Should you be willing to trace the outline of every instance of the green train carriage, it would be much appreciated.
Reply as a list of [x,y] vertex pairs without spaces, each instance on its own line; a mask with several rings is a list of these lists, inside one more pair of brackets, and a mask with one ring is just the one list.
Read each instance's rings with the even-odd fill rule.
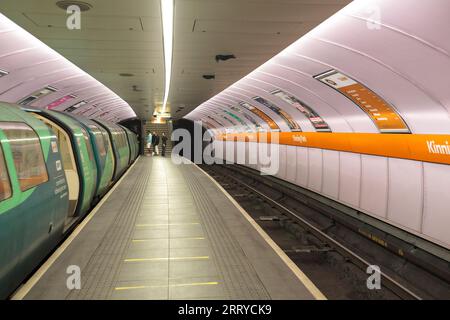
[[130,159],[129,164],[131,165],[137,158],[139,154],[139,143],[136,134],[127,128],[123,126],[121,126],[124,131],[125,129],[125,131],[127,135],[128,143],[130,147]]
[[101,124],[88,119],[53,111],[35,109],[0,103],[0,289],[0,298],[7,298],[20,284],[58,244],[66,233],[71,230],[87,213],[93,204],[93,198],[99,198],[107,192],[112,185],[138,156],[138,144],[136,135],[127,129],[115,124],[105,122]]
[[81,217],[85,216],[91,207],[97,188],[97,166],[90,137],[87,131],[80,122],[65,114],[54,111],[46,110],[26,109],[41,121],[54,130],[57,135],[59,147],[63,163],[64,170],[68,184],[70,207],[66,224],[68,229]]
[[115,157],[112,145],[108,131],[96,122],[84,117],[73,115],[69,115],[74,119],[81,123],[88,132],[90,136],[97,167],[97,188],[95,193],[97,198],[102,197],[109,189],[114,180]]
[[114,181],[117,181],[124,172],[125,172],[129,165],[130,153],[130,148],[125,130],[117,124],[112,123],[100,120],[93,120],[107,130],[109,134],[111,140],[116,161],[115,160],[116,167],[115,165]]
[[43,123],[32,116],[11,105],[0,103],[0,276],[0,298],[6,298],[36,266],[56,245],[62,237],[69,205],[68,190],[57,140],[56,134]]

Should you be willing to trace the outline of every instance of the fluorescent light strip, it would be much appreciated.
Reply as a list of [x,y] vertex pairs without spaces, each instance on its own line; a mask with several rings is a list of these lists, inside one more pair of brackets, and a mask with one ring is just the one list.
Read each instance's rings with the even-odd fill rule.
[[172,70],[173,46],[174,24],[174,0],[161,0],[162,21],[163,25],[163,35],[165,67],[165,90],[163,106],[162,113],[165,113],[167,105],[170,89],[171,78]]

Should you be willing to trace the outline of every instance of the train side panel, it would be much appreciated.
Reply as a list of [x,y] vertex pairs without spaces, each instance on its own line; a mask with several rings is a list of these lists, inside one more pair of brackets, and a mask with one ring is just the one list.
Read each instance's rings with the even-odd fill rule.
[[115,164],[116,162],[114,177],[114,181],[117,181],[120,176],[124,173],[127,168],[129,164],[130,151],[127,138],[126,133],[122,128],[115,124],[98,120],[94,120],[99,124],[108,131],[112,144],[115,156]]
[[62,237],[65,217],[68,207],[67,185],[56,145],[56,136],[43,124],[37,120],[25,114],[18,115],[21,111],[14,107],[10,107],[2,104],[0,108],[0,138],[1,142],[0,161],[0,175],[2,188],[0,194],[0,298],[6,298],[52,249]]

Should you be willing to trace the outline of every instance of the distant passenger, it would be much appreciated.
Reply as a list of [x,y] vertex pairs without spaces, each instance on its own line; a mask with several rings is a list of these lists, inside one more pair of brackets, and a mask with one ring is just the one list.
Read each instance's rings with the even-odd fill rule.
[[168,138],[166,137],[165,133],[162,133],[162,138],[161,136],[162,144],[162,156],[165,157],[165,154],[167,143]]
[[159,150],[160,138],[158,134],[156,134],[155,147],[156,154],[159,155]]
[[157,144],[156,144],[158,136],[157,136],[156,132],[153,132],[152,135],[152,155],[158,154]]
[[152,134],[153,133],[149,132],[146,140],[147,144],[147,148],[149,152],[149,154],[151,153],[152,139]]

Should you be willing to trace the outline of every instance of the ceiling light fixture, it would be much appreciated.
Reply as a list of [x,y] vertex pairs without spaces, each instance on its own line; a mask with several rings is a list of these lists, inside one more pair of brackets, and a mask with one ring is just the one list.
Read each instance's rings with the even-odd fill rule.
[[173,47],[174,25],[174,0],[161,0],[162,23],[163,27],[164,58],[165,66],[165,90],[163,106],[162,110],[166,113],[166,109],[170,90],[171,77],[172,73]]

